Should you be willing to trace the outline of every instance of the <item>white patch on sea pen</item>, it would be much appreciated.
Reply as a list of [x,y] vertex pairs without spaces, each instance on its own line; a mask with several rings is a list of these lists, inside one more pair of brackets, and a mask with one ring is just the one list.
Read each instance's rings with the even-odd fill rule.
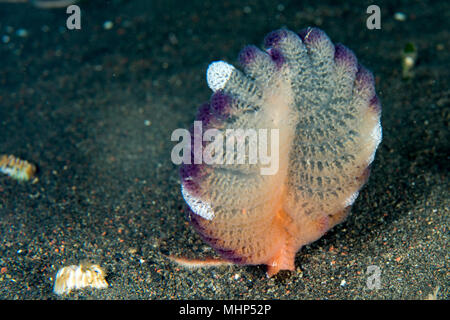
[[195,213],[208,220],[211,220],[215,217],[214,212],[211,207],[208,203],[202,201],[189,193],[183,185],[182,186],[182,194],[184,199],[189,206]]
[[214,92],[224,88],[226,84],[230,78],[232,73],[235,69],[233,66],[223,61],[217,61],[210,64],[207,70],[207,81],[208,85]]

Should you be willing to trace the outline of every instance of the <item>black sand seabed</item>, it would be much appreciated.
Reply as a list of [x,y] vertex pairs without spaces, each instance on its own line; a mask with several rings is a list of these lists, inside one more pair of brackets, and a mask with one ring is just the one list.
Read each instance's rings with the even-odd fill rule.
[[[369,30],[365,27],[366,9],[372,1],[337,4],[333,1],[224,1],[174,1],[81,1],[82,31],[70,31],[65,28],[66,14],[64,9],[44,10],[25,4],[0,4],[0,153],[8,153],[33,162],[39,167],[37,183],[18,183],[5,175],[0,175],[0,299],[60,299],[52,292],[55,275],[60,267],[78,263],[85,259],[98,263],[106,269],[109,289],[74,291],[66,299],[373,299],[424,299],[434,292],[437,299],[448,299],[449,130],[450,5],[447,1],[429,3],[420,1],[378,2],[382,12],[382,30]],[[296,255],[297,272],[267,279],[263,266],[237,266],[198,270],[183,270],[166,260],[162,253],[207,258],[215,254],[189,226],[185,218],[186,207],[181,195],[177,168],[170,160],[172,130],[190,127],[198,106],[211,96],[205,80],[206,68],[211,61],[222,59],[234,63],[239,50],[246,44],[260,45],[265,34],[282,26],[295,30],[318,25],[336,42],[345,43],[376,76],[377,89],[383,105],[383,141],[378,150],[369,182],[360,194],[347,221]],[[407,42],[413,42],[419,50],[414,78],[409,81],[401,80],[401,51]],[[372,264],[381,269],[381,289],[368,289],[366,270]],[[404,12],[406,21],[394,19],[394,12]],[[111,30],[103,26],[106,21],[114,22]]]

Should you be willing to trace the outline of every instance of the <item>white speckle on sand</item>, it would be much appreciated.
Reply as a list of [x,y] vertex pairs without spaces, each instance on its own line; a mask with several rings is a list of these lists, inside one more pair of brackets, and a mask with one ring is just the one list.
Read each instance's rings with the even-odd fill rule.
[[108,30],[112,29],[114,25],[113,22],[108,20],[107,22],[106,20],[103,24],[103,28],[106,30]]

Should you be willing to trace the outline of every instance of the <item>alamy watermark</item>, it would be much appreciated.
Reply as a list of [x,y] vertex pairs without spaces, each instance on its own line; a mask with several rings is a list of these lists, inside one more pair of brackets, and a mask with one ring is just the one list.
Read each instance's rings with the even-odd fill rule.
[[[75,5],[71,5],[66,8],[66,13],[71,15],[66,19],[66,27],[70,30],[81,30],[81,11],[79,6]],[[366,27],[370,30],[381,29],[381,10],[379,6],[374,4],[367,7],[366,12],[370,16],[366,20]]]
[[67,29],[72,30],[77,29],[75,30],[80,30],[81,28],[81,11],[79,6],[75,5],[71,5],[66,8],[66,13],[71,15],[67,18],[66,23],[66,25]]
[[366,13],[371,15],[367,18],[366,23],[366,27],[370,30],[377,29],[381,29],[381,10],[379,6],[377,5],[371,5],[367,7]]
[[[171,136],[171,141],[179,141],[179,143],[173,147],[171,154],[171,159],[174,164],[199,164],[204,163],[210,165],[216,164],[225,165],[243,164],[256,165],[260,165],[260,173],[263,175],[273,175],[277,173],[279,168],[279,129],[228,129],[224,130],[214,129],[208,129],[203,132],[202,121],[194,121],[193,134],[193,139],[190,131],[185,129],[178,129],[174,130]],[[203,142],[207,142],[205,148]]]

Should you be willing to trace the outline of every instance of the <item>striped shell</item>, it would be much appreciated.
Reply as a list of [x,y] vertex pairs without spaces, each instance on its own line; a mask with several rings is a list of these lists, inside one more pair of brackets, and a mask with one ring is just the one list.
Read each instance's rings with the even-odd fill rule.
[[20,159],[12,155],[0,155],[0,172],[4,173],[17,180],[22,181],[27,181],[31,179],[35,175],[36,171],[36,165],[32,164],[25,160]]

